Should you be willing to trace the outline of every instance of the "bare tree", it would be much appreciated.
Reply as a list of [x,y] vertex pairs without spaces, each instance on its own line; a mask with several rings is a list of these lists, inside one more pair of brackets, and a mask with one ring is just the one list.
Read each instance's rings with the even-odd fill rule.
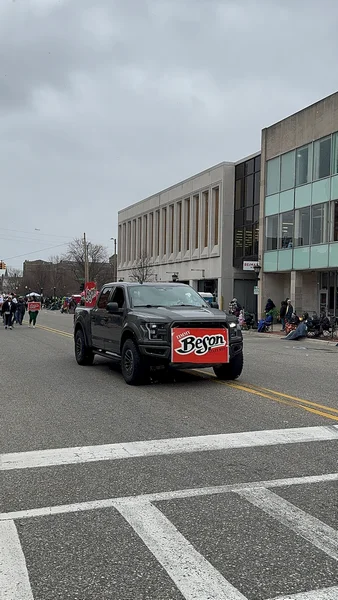
[[141,256],[136,265],[132,268],[130,276],[130,280],[140,283],[148,282],[153,280],[154,276],[154,271],[150,260],[145,251]]
[[12,268],[8,268],[5,275],[2,278],[4,290],[8,293],[12,292],[17,293],[22,290],[23,285],[22,272],[20,269]]
[[[107,250],[104,246],[87,242],[87,247],[89,268],[88,271],[90,281],[100,281],[109,263]],[[85,273],[85,250],[82,238],[76,238],[68,245],[68,249],[63,259],[67,261],[71,266],[75,276],[78,282],[84,281]]]
[[63,290],[64,282],[64,271],[61,259],[58,255],[49,257],[50,269],[50,283],[51,289],[54,295],[54,289],[56,294]]

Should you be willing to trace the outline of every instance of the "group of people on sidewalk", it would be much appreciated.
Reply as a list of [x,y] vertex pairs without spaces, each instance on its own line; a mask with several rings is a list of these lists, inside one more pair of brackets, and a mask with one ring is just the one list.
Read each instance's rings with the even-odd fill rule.
[[15,323],[21,326],[27,309],[29,314],[29,327],[33,326],[35,328],[37,318],[39,310],[29,310],[29,302],[36,302],[36,298],[32,296],[29,300],[25,299],[21,296],[17,298],[15,294],[11,294],[7,295],[0,295],[0,306],[1,316],[3,320],[4,329],[12,329]]

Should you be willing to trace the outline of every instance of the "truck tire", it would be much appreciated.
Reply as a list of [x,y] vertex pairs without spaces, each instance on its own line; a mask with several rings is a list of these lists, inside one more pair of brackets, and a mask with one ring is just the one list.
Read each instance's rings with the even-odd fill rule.
[[123,344],[121,356],[121,364],[122,374],[127,384],[132,385],[139,385],[147,382],[149,378],[149,369],[144,363],[136,344],[132,339],[128,338]]
[[214,372],[217,378],[223,380],[234,380],[238,378],[241,374],[243,369],[244,360],[242,351],[235,356],[231,359],[229,363],[224,364],[214,367]]
[[93,364],[94,358],[94,354],[90,348],[86,344],[85,338],[82,329],[77,329],[75,336],[75,355],[77,363],[82,366],[88,366]]

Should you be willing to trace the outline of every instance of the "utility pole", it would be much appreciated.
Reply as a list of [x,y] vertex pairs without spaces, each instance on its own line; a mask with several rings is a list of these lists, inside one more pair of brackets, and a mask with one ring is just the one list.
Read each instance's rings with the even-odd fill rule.
[[85,232],[83,237],[84,253],[84,287],[86,287],[86,285],[89,279],[89,274],[88,255],[88,248],[86,240],[86,234]]

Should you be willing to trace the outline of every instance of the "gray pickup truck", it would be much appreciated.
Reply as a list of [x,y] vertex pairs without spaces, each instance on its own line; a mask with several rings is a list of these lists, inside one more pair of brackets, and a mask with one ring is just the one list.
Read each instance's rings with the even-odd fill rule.
[[127,384],[136,385],[149,381],[151,370],[156,367],[190,369],[196,368],[213,367],[215,375],[220,379],[233,380],[240,376],[243,366],[243,342],[241,329],[236,320],[218,309],[217,305],[210,305],[190,286],[177,283],[118,283],[104,284],[94,308],[78,307],[75,312],[74,323],[75,356],[79,365],[91,365],[96,354],[118,361],[121,365],[123,376]]

